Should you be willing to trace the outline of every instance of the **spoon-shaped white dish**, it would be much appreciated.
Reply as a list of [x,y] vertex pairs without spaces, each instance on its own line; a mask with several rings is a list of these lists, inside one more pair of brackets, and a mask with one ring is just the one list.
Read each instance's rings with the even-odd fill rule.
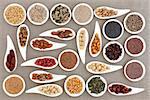
[[[17,67],[17,56],[16,52],[15,47],[12,40],[8,34],[7,36],[7,47],[4,59],[4,66],[7,72],[13,72]],[[9,70],[6,64],[7,60],[7,57],[10,52],[10,50],[13,50],[15,55],[15,65],[12,71]]]
[[[102,49],[102,37],[100,27],[98,21],[96,21],[95,26],[94,34],[93,35],[89,45],[89,52],[92,57],[97,57],[100,53]],[[93,41],[96,35],[97,33],[98,35],[98,37],[100,41],[100,49],[96,54],[92,54],[91,48],[92,44]]]
[[[105,74],[105,73],[110,73],[110,72],[113,72],[123,68],[123,67],[122,65],[110,65],[102,62],[99,62],[99,61],[92,61],[88,63],[88,64],[86,65],[86,68],[88,72],[92,73],[92,74]],[[104,66],[100,68],[93,67],[93,69],[88,67],[91,66],[91,64],[101,64],[101,66]],[[103,68],[105,67],[106,69],[105,71]],[[99,69],[100,71],[97,71]],[[102,69],[103,69],[103,72]],[[97,70],[96,69],[97,69]],[[101,69],[101,70],[100,69]]]
[[[76,35],[74,30],[70,28],[55,28],[57,29],[52,29],[44,32],[39,35],[40,36],[48,37],[52,37],[60,40],[71,40],[76,37],[74,36]],[[72,32],[71,36],[66,38],[62,38],[56,35],[53,35],[52,32],[64,31],[67,30],[68,30]]]
[[[126,85],[122,83],[112,83],[108,85],[108,89],[109,93],[113,94],[111,95],[120,96],[125,96],[130,95],[137,94],[144,91],[144,88],[138,88]],[[129,88],[133,89],[129,92],[125,94],[121,93],[116,94],[115,92],[111,92],[109,88],[111,86],[115,84],[122,85],[128,88]]]
[[[25,24],[23,24],[19,26],[17,30],[17,41],[19,49],[23,59],[26,60],[26,55],[28,42],[30,34],[29,27]],[[27,37],[26,41],[25,46],[21,46],[19,38],[19,37],[20,28],[24,27],[25,27],[27,31]]]
[[[54,42],[51,41],[43,38],[35,38],[31,40],[30,43],[31,47],[36,50],[41,51],[55,50],[61,48],[62,48],[66,46],[67,46],[67,44]],[[52,47],[44,49],[36,48],[32,45],[32,42],[36,40],[44,40],[48,42],[50,44],[52,44]]]
[[[85,55],[86,55],[86,49],[87,49],[88,41],[89,41],[89,35],[88,32],[86,28],[80,28],[77,33],[77,36],[76,36],[77,49],[78,49],[79,55],[83,64],[85,64]],[[81,41],[83,41],[83,44],[81,44]],[[79,47],[83,45],[83,47]],[[83,32],[83,34],[82,33]],[[82,36],[82,35],[84,35]]]
[[[110,19],[118,17],[123,15],[131,11],[129,10],[131,9],[118,9],[110,7],[104,6],[100,6],[102,7],[98,7],[94,10],[94,14],[97,18],[102,19]],[[97,10],[99,9],[103,9],[104,8],[110,10],[112,10],[116,12],[116,15],[109,16],[101,17],[103,16],[98,16],[96,13]]]
[[[40,86],[37,86],[27,90],[25,93],[34,93],[34,94],[41,94],[41,95],[48,96],[48,97],[57,97],[57,96],[60,96],[63,93],[63,90],[62,87],[56,84],[45,84],[45,85],[40,85]],[[52,89],[50,87],[56,87],[58,89],[57,93],[51,93],[49,92],[50,91],[52,92]],[[42,89],[42,88],[47,88],[47,90],[46,89]],[[51,90],[49,90],[50,88]],[[43,90],[43,91],[40,91]],[[44,91],[46,91],[44,92]],[[47,91],[48,91],[48,92]],[[47,92],[47,93],[46,93]],[[49,93],[49,94],[48,93]]]
[[[21,66],[33,66],[38,68],[47,69],[51,69],[55,68],[58,64],[58,63],[57,59],[51,56],[42,56],[44,57],[39,57],[31,59],[21,64]],[[54,59],[55,60],[55,64],[54,65],[50,67],[46,67],[35,64],[35,63],[38,59],[42,59],[45,58]]]
[[[31,72],[29,78],[30,76],[30,78],[33,82],[42,84],[45,83],[49,83],[58,81],[63,79],[67,77],[66,75],[58,75],[54,74],[41,70],[38,70]],[[52,75],[52,79],[48,80],[42,80],[44,81],[37,80],[32,78],[33,74],[51,74]]]

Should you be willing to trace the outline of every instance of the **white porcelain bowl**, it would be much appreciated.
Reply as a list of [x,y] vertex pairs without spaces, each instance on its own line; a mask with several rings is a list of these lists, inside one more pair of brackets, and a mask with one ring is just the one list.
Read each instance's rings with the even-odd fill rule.
[[[92,20],[94,15],[93,10],[91,6],[85,3],[80,3],[78,4],[73,8],[72,15],[74,21],[79,25],[85,25],[89,24]],[[77,7],[79,7],[80,6],[87,6],[91,11],[91,16],[89,20],[87,22],[81,23],[80,22],[76,20],[74,13]]]
[[[42,25],[47,22],[47,21],[49,17],[49,10],[48,9],[44,4],[40,3],[35,3],[31,5],[30,6],[27,11],[27,15],[28,19],[32,24],[37,25]],[[47,14],[45,15],[47,15],[45,19],[46,20],[44,20],[40,23],[36,22],[32,20],[29,13],[31,9],[35,6],[38,5],[44,8],[45,9]]]
[[[59,54],[58,60],[59,66],[65,71],[72,71],[76,69],[78,67],[80,60],[78,55],[75,51],[70,49],[67,49],[63,51]],[[77,58],[77,61],[75,66],[71,69],[64,68],[61,63],[60,59],[62,54],[66,52],[71,52],[75,54]]]
[[[104,24],[102,30],[104,37],[109,40],[117,40],[121,38],[124,32],[124,28],[123,25],[119,20],[115,19],[109,19],[111,20],[107,20]],[[105,31],[106,25],[110,22],[116,22],[120,24],[121,28],[121,30],[122,30],[120,35],[119,36],[115,38],[111,38],[106,35]]]
[[[124,74],[126,78],[130,81],[135,82],[142,80],[144,77],[146,72],[144,64],[140,61],[138,60],[129,60],[131,61],[127,62],[124,68]],[[126,73],[126,69],[128,65],[129,64],[134,62],[136,62],[140,64],[143,70],[143,72],[142,76],[136,79],[132,79],[129,77],[128,76]]]
[[[126,31],[131,34],[137,34],[141,32],[142,32],[145,27],[146,21],[145,23],[145,19],[142,14],[141,14],[137,12],[132,12],[128,14],[124,19],[124,26]],[[126,25],[126,22],[129,16],[131,16],[132,15],[136,15],[140,16],[143,22],[143,25],[141,29],[135,32],[129,30]]]
[[[64,89],[67,94],[72,97],[77,97],[83,94],[85,90],[85,82],[83,78],[81,76],[77,75],[72,75],[68,77],[65,81],[64,85]],[[69,79],[74,78],[75,77],[79,78],[79,79],[82,83],[83,87],[81,92],[77,94],[72,94],[68,91],[67,87],[67,83]]]
[[[69,6],[66,6],[68,5],[61,3],[59,3],[55,5],[51,8],[50,13],[50,18],[54,24],[58,25],[59,26],[63,26],[70,22],[71,18],[71,8],[70,10]],[[52,15],[52,13],[57,6],[59,6],[60,5],[67,8],[69,12],[70,15],[68,20],[67,21],[63,23],[58,23],[54,21],[56,20],[53,20]]]
[[[18,26],[22,24],[26,19],[26,12],[25,8],[21,5],[17,3],[11,3],[13,4],[9,4],[4,10],[3,16],[4,16],[5,21],[10,25],[14,26]],[[16,24],[10,23],[7,19],[5,15],[6,12],[9,7],[11,7],[12,6],[17,6],[21,8],[22,9],[24,13],[24,17],[22,21],[20,23]]]
[[[86,82],[86,90],[91,96],[95,97],[99,97],[103,95],[104,95],[104,94],[107,90],[107,82],[106,81],[102,76],[98,75],[94,75],[90,77]],[[104,82],[105,86],[104,91],[102,91],[102,92],[98,94],[92,93],[91,92],[88,87],[88,83],[89,83],[91,79],[95,78],[96,77],[100,77],[100,79]]]
[[[106,60],[111,63],[117,63],[123,59],[124,55],[124,48],[123,47],[119,42],[115,41],[110,41],[112,42],[109,42],[104,46],[103,51],[103,55]],[[117,60],[111,60],[107,57],[105,53],[106,53],[106,48],[111,44],[115,44],[115,43],[119,45],[122,50],[122,52],[120,56]]]
[[[146,45],[145,40],[141,37],[137,35],[133,35],[128,38],[127,39],[124,44],[124,47],[127,54],[132,57],[138,57],[142,55],[145,51],[146,49]],[[136,38],[141,40],[143,44],[143,49],[140,53],[136,54],[133,54],[128,51],[127,46],[127,42],[131,39],[133,38]]]
[[[21,76],[14,74],[7,76],[3,82],[3,89],[6,94],[11,97],[16,97],[20,95],[24,92],[25,88],[25,84],[26,85],[24,80]],[[21,79],[23,84],[23,88],[22,89],[19,93],[15,94],[11,94],[8,92],[7,91],[5,87],[5,82],[10,78],[12,77],[17,77]]]

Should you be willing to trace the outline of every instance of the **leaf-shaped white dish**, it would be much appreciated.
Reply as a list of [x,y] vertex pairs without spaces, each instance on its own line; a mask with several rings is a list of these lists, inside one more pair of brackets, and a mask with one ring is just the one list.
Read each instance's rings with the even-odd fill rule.
[[[144,91],[144,88],[138,88],[126,85],[122,83],[112,83],[108,85],[108,89],[109,93],[113,94],[111,95],[120,96],[125,96],[130,95],[137,94]],[[111,86],[115,84],[122,85],[128,88],[129,88],[133,89],[129,92],[125,94],[121,93],[116,94],[115,92],[111,92],[109,88]]]
[[[28,42],[30,34],[29,27],[25,24],[23,24],[19,26],[17,30],[17,41],[19,49],[23,59],[26,60],[26,55]],[[27,37],[26,41],[25,46],[21,46],[19,36],[20,28],[23,28],[21,27],[25,27],[27,31]]]
[[[47,69],[51,69],[55,68],[58,64],[58,63],[57,59],[51,56],[42,56],[44,57],[39,57],[31,59],[21,64],[21,66],[33,66],[38,68]],[[38,65],[35,64],[35,62],[39,59],[44,59],[45,58],[54,59],[55,60],[55,64],[54,65],[50,67],[46,67]]]
[[[29,78],[30,76],[30,78],[33,82],[42,84],[45,83],[49,83],[58,81],[63,79],[67,77],[66,75],[58,75],[54,74],[41,70],[38,70],[31,72]],[[33,79],[32,76],[34,74],[51,74],[52,75],[52,79],[48,80],[41,80],[43,81]]]
[[[73,29],[69,28],[55,28],[57,29],[52,29],[44,32],[39,35],[40,36],[47,37],[51,37],[61,40],[73,40],[71,39],[75,38],[76,33],[75,32]],[[53,35],[52,32],[53,32],[66,31],[64,30],[68,30],[72,32],[70,37],[64,38],[62,38],[56,35]]]
[[[17,67],[17,56],[16,52],[15,47],[12,40],[8,34],[7,36],[7,47],[4,59],[4,66],[7,72],[13,72]],[[13,50],[14,51],[15,59],[15,65],[12,71],[9,70],[6,64],[7,61],[7,57],[10,52],[10,50]]]
[[[89,35],[87,29],[85,28],[80,28],[77,33],[76,39],[77,47],[79,54],[80,57],[83,64],[85,64],[85,59],[86,51],[89,39]],[[83,43],[83,47],[79,47],[81,46],[81,40]]]
[[[118,17],[123,15],[131,11],[129,10],[131,9],[118,9],[110,7],[104,6],[100,6],[102,7],[98,7],[94,10],[94,14],[97,18],[102,19],[110,19]],[[100,16],[97,15],[96,12],[98,9],[103,9],[103,8],[108,10],[112,10],[116,12],[116,15],[108,16],[104,17]]]
[[[93,35],[89,45],[89,52],[92,57],[97,57],[100,53],[102,50],[102,38],[101,31],[98,21],[96,21],[95,26],[94,34]],[[92,43],[97,34],[98,37],[100,42],[100,46],[99,50],[96,54],[92,54],[92,53],[91,49]]]
[[[56,84],[45,84],[45,85],[39,85],[39,86],[34,87],[26,91],[25,93],[34,93],[34,94],[40,94],[45,96],[48,96],[48,97],[57,97],[57,96],[60,96],[63,93],[63,90],[62,87]],[[50,91],[50,90],[48,90],[48,88],[47,88],[47,91],[46,91],[46,89],[43,89],[43,91],[41,91],[42,89],[41,88],[43,88],[43,87],[46,88],[46,87],[56,87],[59,90],[58,93],[54,93],[54,94],[48,94],[48,92],[47,91]],[[47,92],[47,93],[42,92],[45,90],[45,92]],[[50,89],[50,88],[49,88]],[[52,90],[51,90],[52,91]]]
[[[31,47],[36,50],[41,51],[45,51],[54,50],[65,47],[66,45],[67,47],[67,44],[61,43],[53,42],[44,38],[35,38],[31,40],[30,43]],[[52,47],[44,49],[36,48],[32,45],[32,42],[36,40],[42,40],[46,41],[50,44],[52,44]]]
[[[92,61],[90,62],[86,65],[86,67],[87,71],[93,74],[103,74],[113,72],[123,68],[123,66],[121,65],[110,65],[102,62],[96,61]],[[94,71],[96,68],[93,68],[93,71],[91,67],[90,69],[89,66],[91,66],[91,64],[96,64],[94,63],[98,64],[102,64],[100,65],[105,66],[106,70],[103,69],[105,71],[100,70],[102,71]],[[101,69],[103,68],[99,68]]]

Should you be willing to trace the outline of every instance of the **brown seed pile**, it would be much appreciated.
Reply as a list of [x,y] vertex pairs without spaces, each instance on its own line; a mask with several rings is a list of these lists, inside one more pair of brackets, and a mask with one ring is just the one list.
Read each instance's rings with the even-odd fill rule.
[[7,68],[11,71],[13,71],[15,67],[16,62],[15,55],[14,51],[12,50],[11,49],[8,55],[7,54],[7,59],[6,64]]
[[36,40],[32,42],[33,47],[41,49],[51,48],[53,45],[54,44],[51,44],[45,40]]
[[4,15],[5,15],[6,19],[9,23],[16,24],[18,24],[22,22],[25,16],[25,14],[22,8],[18,6],[12,6],[8,7],[8,9],[6,11]]
[[92,54],[95,54],[99,52],[100,50],[100,40],[98,36],[98,34],[96,34],[93,41],[91,46],[91,50]]
[[19,37],[20,44],[23,48],[26,44],[27,40],[28,32],[26,28],[27,27],[22,27],[20,28]]
[[110,10],[106,8],[99,8],[101,9],[97,8],[96,11],[96,15],[100,17],[108,17],[112,16],[117,15],[117,12],[113,10]]
[[127,28],[131,31],[135,32],[140,30],[142,28],[143,24],[142,18],[140,16],[136,15],[130,15],[127,20],[126,23]]

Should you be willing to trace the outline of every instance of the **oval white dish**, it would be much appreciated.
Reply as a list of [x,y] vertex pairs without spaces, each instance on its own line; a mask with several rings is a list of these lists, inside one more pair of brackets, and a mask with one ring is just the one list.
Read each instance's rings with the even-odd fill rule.
[[[29,27],[25,24],[23,24],[19,26],[17,30],[17,41],[19,49],[23,59],[26,60],[27,47],[29,39],[30,34]],[[23,48],[20,44],[19,35],[20,29],[21,27],[25,27],[28,33],[26,34],[28,34],[27,37],[26,43],[24,47]]]
[[[103,74],[113,72],[123,68],[123,66],[121,65],[112,65],[101,62],[97,61],[92,61],[90,62],[86,65],[86,67],[87,71],[93,74]],[[105,71],[98,71],[100,72],[96,71],[93,71],[93,70],[89,68],[89,65],[93,64],[91,63],[95,63],[104,65],[108,67],[109,68]]]
[[[67,47],[67,44],[61,43],[53,42],[44,38],[35,38],[30,41],[30,46],[34,49],[40,51],[46,51],[53,50],[65,47],[66,45]],[[32,42],[36,40],[44,40],[50,43],[51,45],[52,43],[52,47],[44,49],[41,49],[33,47]]]
[[[87,46],[88,46],[89,36],[88,32],[86,28],[80,28],[77,33],[76,40],[78,52],[80,57],[83,64],[85,64],[85,58]],[[80,35],[83,30],[84,32],[85,39],[84,37],[83,41],[84,39],[84,48],[82,49],[80,49],[80,41],[79,43],[80,39]]]
[[[73,29],[69,28],[55,28],[57,29],[52,29],[44,32],[39,35],[39,36],[46,37],[51,37],[61,40],[73,40],[71,39],[75,38],[76,33],[75,32]],[[52,35],[51,33],[53,32],[64,31],[66,30],[70,30],[72,32],[72,36],[67,38],[61,38],[56,35]]]
[[[25,91],[27,92],[24,92],[30,94],[28,93],[32,94],[30,93],[39,94],[49,97],[55,97],[60,96],[63,92],[63,91],[62,87],[56,84],[44,84],[46,85],[41,85],[31,88]],[[60,93],[54,94],[47,94],[40,91],[40,88],[44,87],[48,87],[46,86],[53,86],[57,87],[60,91]]]
[[[108,92],[113,95],[118,96],[125,96],[130,95],[137,94],[144,91],[144,88],[138,88],[126,85],[122,83],[112,83],[108,85]],[[132,89],[131,92],[124,94],[121,93],[117,94],[113,92],[112,93],[109,89],[109,87],[113,85],[114,84],[118,84],[123,85],[127,87]]]
[[[129,10],[131,9],[118,9],[106,6],[100,6],[102,7],[98,7],[94,10],[94,14],[97,18],[102,19],[110,19],[114,18],[119,17],[131,11]],[[97,15],[96,12],[97,9],[103,9],[101,8],[105,8],[109,10],[113,10],[113,11],[117,12],[117,14],[112,16],[102,17]]]
[[[47,69],[51,69],[55,68],[58,64],[58,63],[57,59],[51,56],[42,56],[44,57],[39,57],[33,58],[21,64],[21,66],[33,66],[38,68]],[[50,67],[46,67],[37,65],[35,64],[36,60],[40,59],[44,59],[42,58],[50,58],[54,59],[56,64]]]
[[[17,58],[17,54],[15,48],[15,47],[12,40],[8,34],[7,37],[7,47],[6,52],[4,58],[4,66],[7,72],[11,73],[11,72],[15,71],[15,70],[17,67],[17,62],[18,62]],[[10,50],[13,50],[15,55],[15,66],[13,70],[11,71],[7,68],[6,64],[7,60],[7,57],[10,52]]]
[[[101,31],[98,21],[96,21],[95,25],[95,29],[91,40],[89,46],[89,52],[92,57],[97,57],[100,53],[102,49],[102,38]],[[100,49],[96,54],[92,54],[91,48],[92,44],[93,41],[96,35],[97,34],[100,41]]]
[[[38,70],[31,72],[29,76],[29,77],[33,82],[41,84],[48,83],[50,83],[58,81],[63,79],[67,77],[66,75],[59,75],[53,74],[49,72],[41,70]],[[43,81],[36,80],[32,79],[32,75],[34,74],[51,74],[52,75],[52,79]]]

